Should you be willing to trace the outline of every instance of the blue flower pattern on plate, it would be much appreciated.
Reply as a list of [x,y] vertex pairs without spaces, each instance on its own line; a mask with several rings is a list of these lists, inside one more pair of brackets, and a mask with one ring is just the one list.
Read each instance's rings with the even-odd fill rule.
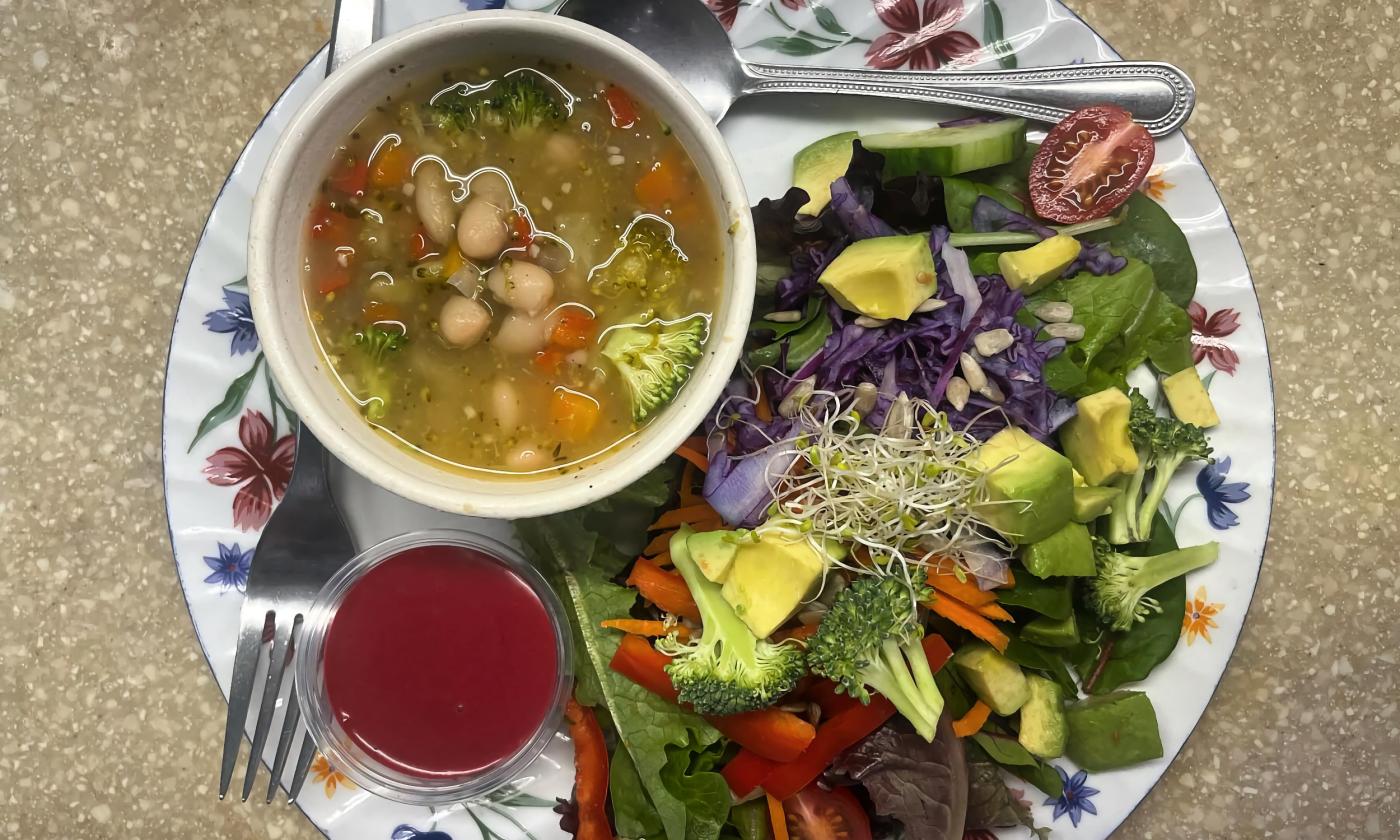
[[502,9],[505,4],[505,0],[462,0],[463,4],[468,11],[485,10],[493,10]]
[[433,830],[421,830],[406,824],[401,824],[394,829],[390,836],[390,840],[452,840],[451,836],[444,832]]
[[226,589],[235,589],[241,592],[245,591],[254,550],[241,551],[238,542],[229,547],[219,542],[217,556],[207,556],[203,558],[206,564],[213,572],[204,579],[204,583],[217,584]]
[[230,353],[235,356],[252,352],[258,348],[259,342],[252,316],[249,296],[243,292],[225,287],[223,291],[223,297],[227,307],[207,313],[204,324],[211,332],[232,335]]
[[1091,798],[1102,791],[1087,785],[1087,772],[1080,769],[1072,778],[1060,766],[1053,766],[1063,783],[1063,794],[1057,798],[1047,798],[1043,804],[1054,806],[1052,820],[1068,814],[1073,826],[1077,827],[1085,813],[1097,815],[1097,810]]
[[1240,519],[1228,505],[1243,503],[1251,498],[1248,488],[1248,483],[1242,482],[1226,483],[1232,460],[1227,457],[1214,464],[1209,464],[1200,470],[1196,479],[1197,488],[1206,504],[1208,519],[1212,527],[1218,530],[1226,530],[1239,524]]

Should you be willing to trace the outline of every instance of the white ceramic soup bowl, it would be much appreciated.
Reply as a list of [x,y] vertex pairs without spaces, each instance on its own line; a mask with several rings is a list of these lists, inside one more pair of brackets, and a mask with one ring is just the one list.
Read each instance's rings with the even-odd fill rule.
[[[251,222],[248,277],[253,312],[263,347],[278,384],[301,418],[334,455],[364,477],[405,498],[449,512],[497,518],[537,516],[574,508],[620,491],[668,457],[709,415],[740,357],[752,307],[756,266],[749,202],[729,150],[696,101],[656,63],[621,40],[586,25],[550,15],[505,11],[469,13],[430,21],[377,43],[328,78],[295,117],[276,145],[255,198]],[[703,357],[676,399],[641,430],[603,454],[568,472],[516,477],[476,474],[435,464],[409,452],[372,427],[342,393],[313,333],[303,292],[302,261],[307,219],[336,148],[373,106],[401,92],[403,83],[499,56],[538,57],[573,63],[599,78],[622,85],[672,127],[706,183],[725,250],[723,288]]]

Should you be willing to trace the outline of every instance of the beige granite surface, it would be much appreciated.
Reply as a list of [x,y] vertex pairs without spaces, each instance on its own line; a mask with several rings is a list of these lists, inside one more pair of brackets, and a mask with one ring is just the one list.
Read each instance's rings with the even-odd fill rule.
[[[328,0],[0,0],[0,554],[0,836],[26,838],[312,838],[319,834],[295,811],[216,802],[212,792],[224,702],[197,647],[169,561],[158,452],[163,360],[183,272],[213,197],[243,142],[285,83],[326,36]],[[1190,129],[1229,206],[1255,273],[1274,357],[1280,430],[1278,499],[1264,574],[1240,648],[1211,708],[1165,780],[1118,834],[1127,838],[1357,838],[1400,834],[1400,596],[1397,591],[1397,336],[1400,248],[1400,20],[1395,3],[1222,0],[1076,0],[1073,5],[1126,55],[1174,59],[1196,77],[1202,101]]]

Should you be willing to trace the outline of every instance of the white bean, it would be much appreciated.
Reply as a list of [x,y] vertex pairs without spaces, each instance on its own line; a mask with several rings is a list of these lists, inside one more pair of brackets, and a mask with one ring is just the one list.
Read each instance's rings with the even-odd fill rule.
[[554,281],[549,272],[535,264],[520,259],[507,259],[490,271],[487,277],[488,288],[495,297],[513,308],[533,315],[544,309],[554,295]]
[[457,212],[445,169],[435,161],[426,161],[419,166],[415,175],[413,196],[417,215],[430,236],[440,245],[450,245],[453,239]]
[[505,463],[507,468],[516,471],[535,471],[547,467],[549,463],[549,457],[547,452],[532,442],[526,442],[518,445],[506,456]]
[[518,427],[521,419],[522,407],[518,391],[512,383],[505,379],[495,379],[491,385],[490,398],[491,413],[500,429],[504,431],[512,431]]
[[466,297],[453,295],[443,306],[438,321],[438,330],[446,341],[459,347],[469,347],[475,345],[483,338],[491,323],[491,313],[480,301]]
[[545,140],[544,147],[545,157],[550,163],[559,168],[576,166],[580,162],[582,149],[578,139],[571,135],[563,133],[553,133]]
[[508,354],[529,354],[540,350],[545,346],[547,336],[546,319],[511,312],[504,320],[492,342],[493,346]]
[[499,255],[509,241],[509,234],[502,211],[481,196],[467,200],[457,224],[457,240],[460,250],[466,257],[476,260],[490,260]]
[[503,176],[495,172],[488,171],[474,177],[470,183],[470,197],[479,197],[501,209],[511,209],[514,205],[509,184]]

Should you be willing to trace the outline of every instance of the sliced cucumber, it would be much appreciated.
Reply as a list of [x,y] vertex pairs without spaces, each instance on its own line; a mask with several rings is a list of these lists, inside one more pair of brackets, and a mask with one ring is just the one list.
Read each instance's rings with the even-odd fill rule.
[[886,157],[884,175],[886,179],[923,172],[935,175],[954,175],[1008,163],[1018,158],[1025,147],[1025,121],[1021,119],[1007,119],[991,122],[943,128],[937,127],[919,131],[865,135],[860,138],[864,147]]

